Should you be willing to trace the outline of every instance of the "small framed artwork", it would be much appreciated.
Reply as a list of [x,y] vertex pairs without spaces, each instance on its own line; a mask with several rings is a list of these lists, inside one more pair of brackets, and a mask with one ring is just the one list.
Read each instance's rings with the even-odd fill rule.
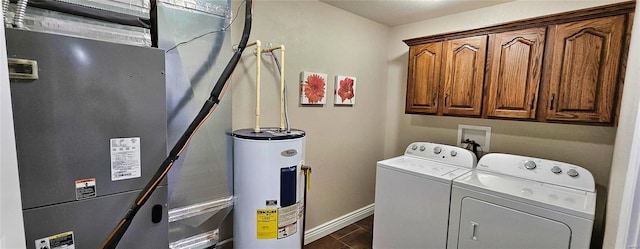
[[336,75],[335,77],[334,104],[339,105],[351,105],[355,104],[356,96],[356,77]]
[[321,105],[326,103],[327,80],[327,76],[326,74],[311,72],[301,72],[300,95],[300,103],[306,105]]

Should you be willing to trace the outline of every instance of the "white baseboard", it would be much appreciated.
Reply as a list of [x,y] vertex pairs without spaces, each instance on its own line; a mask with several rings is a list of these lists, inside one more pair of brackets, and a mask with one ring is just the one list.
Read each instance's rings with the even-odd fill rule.
[[342,216],[310,229],[305,232],[304,239],[304,243],[305,245],[330,234],[371,215],[373,215],[374,211],[374,204],[371,204],[364,207]]

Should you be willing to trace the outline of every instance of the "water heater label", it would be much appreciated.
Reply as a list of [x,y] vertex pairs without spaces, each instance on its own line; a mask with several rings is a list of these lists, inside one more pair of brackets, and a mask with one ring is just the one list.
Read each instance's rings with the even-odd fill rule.
[[91,178],[87,179],[77,180],[75,181],[76,191],[76,200],[80,200],[84,199],[93,198],[97,196],[96,191],[96,182],[95,178]]
[[36,249],[74,249],[75,247],[73,233],[72,231],[67,232],[35,240]]
[[278,239],[285,238],[294,234],[297,232],[298,210],[298,206],[297,202],[296,204],[281,208],[278,211]]
[[130,138],[116,138],[110,139],[111,159],[111,179],[114,181],[141,177],[140,141],[140,137],[132,137]]
[[257,209],[257,219],[256,223],[257,235],[257,239],[274,239],[278,237],[278,208],[264,208],[262,209]]

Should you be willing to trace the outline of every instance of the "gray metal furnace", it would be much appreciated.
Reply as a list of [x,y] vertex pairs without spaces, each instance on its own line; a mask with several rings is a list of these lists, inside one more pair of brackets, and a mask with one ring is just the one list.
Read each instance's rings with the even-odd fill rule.
[[[10,61],[10,72],[29,78],[37,71],[37,79],[10,79],[22,200],[27,248],[37,248],[47,243],[51,249],[71,244],[76,248],[99,248],[166,156],[167,124],[164,55],[162,50],[24,30],[6,29],[7,54]],[[167,185],[165,180],[140,211],[120,243],[119,248],[166,248],[168,244]]]

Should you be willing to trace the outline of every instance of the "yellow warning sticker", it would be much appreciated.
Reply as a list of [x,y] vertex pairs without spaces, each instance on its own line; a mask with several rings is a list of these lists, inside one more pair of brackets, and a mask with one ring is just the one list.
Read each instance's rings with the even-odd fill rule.
[[278,208],[265,208],[263,209],[257,209],[257,219],[256,223],[257,233],[257,239],[273,239],[277,238],[278,234]]
[[35,244],[37,249],[74,249],[75,247],[73,231],[67,232],[35,240]]

